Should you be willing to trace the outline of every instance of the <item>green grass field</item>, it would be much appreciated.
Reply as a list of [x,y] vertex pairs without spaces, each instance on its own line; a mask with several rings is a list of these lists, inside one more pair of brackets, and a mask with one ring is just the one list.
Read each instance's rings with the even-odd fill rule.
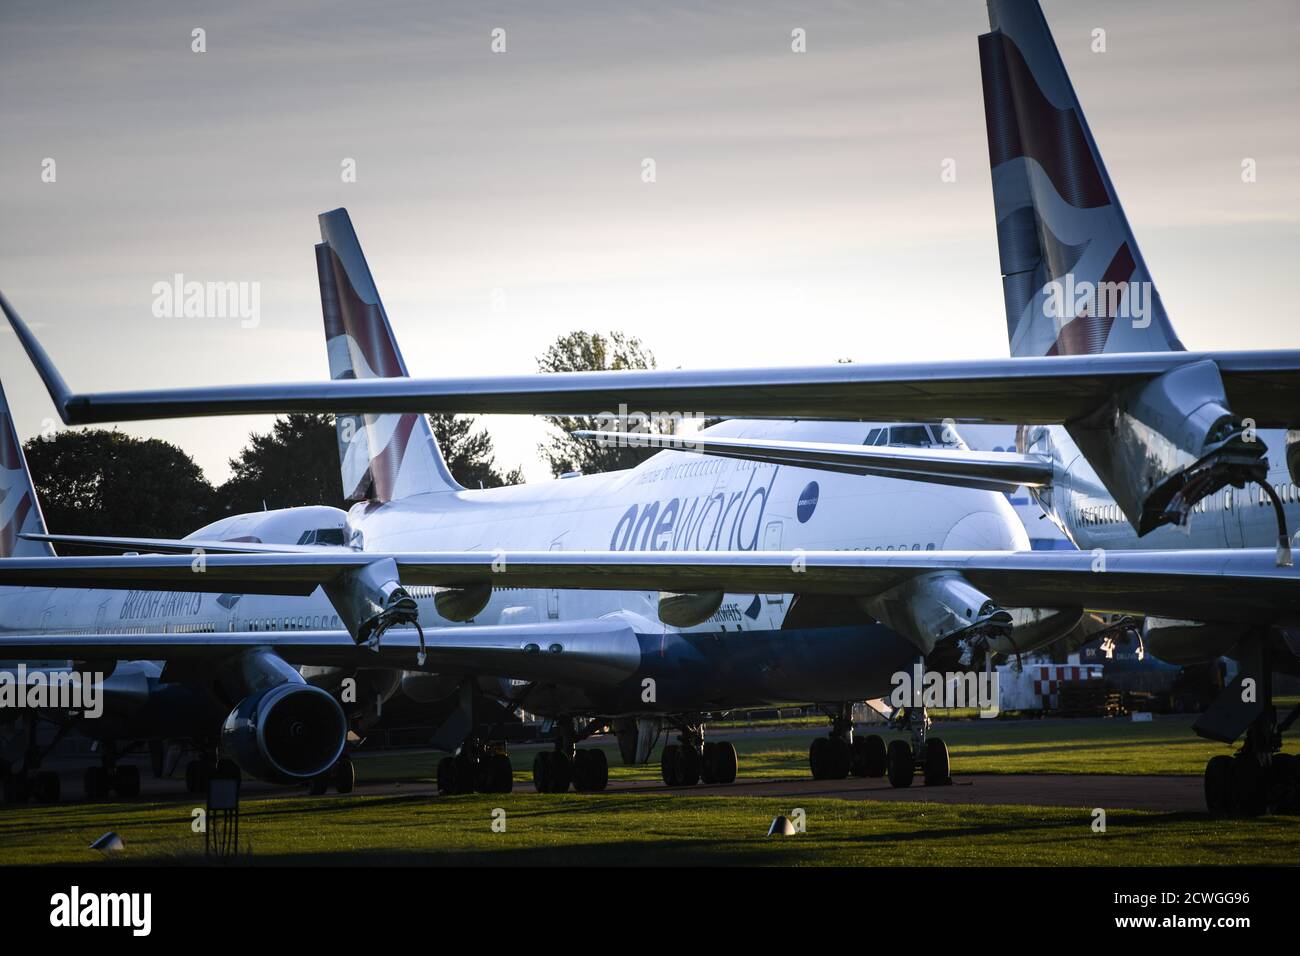
[[[700,865],[719,864],[847,865],[1076,865],[1295,864],[1299,842],[1296,817],[1218,820],[1198,815],[1114,811],[1108,816],[1106,833],[1094,833],[1087,811],[1069,809],[809,800],[800,804],[806,813],[806,832],[782,839],[764,836],[773,816],[795,809],[771,798],[720,798],[615,794],[552,796],[517,794],[432,798],[425,796],[295,798],[245,801],[240,844],[251,862],[265,864],[514,864]],[[110,827],[121,836],[127,849],[112,858],[115,863],[202,863],[203,837],[190,831],[190,808],[180,804],[139,803],[114,806],[64,805],[0,812],[0,858],[6,863],[95,863],[102,858],[87,845]],[[492,832],[493,809],[505,810],[505,832]]]
[[[416,794],[249,798],[244,801],[240,843],[255,864],[528,864],[1083,865],[1294,864],[1300,857],[1300,821],[1295,816],[1219,820],[1200,814],[1112,811],[1105,834],[1093,833],[1087,809],[811,799],[798,803],[807,813],[807,832],[781,840],[764,836],[773,816],[793,812],[794,804],[777,798],[614,793],[558,796],[524,792],[536,748],[524,747],[512,754],[519,793],[447,797]],[[1188,717],[1151,721],[962,721],[938,728],[953,750],[953,773],[1199,774],[1209,756],[1229,750],[1194,738]],[[203,836],[191,831],[192,801],[73,804],[0,808],[0,864],[202,863]],[[789,735],[761,732],[737,737],[743,779],[804,777],[808,743],[821,729],[801,724]],[[432,781],[438,754],[405,752],[358,756],[360,781]],[[612,742],[607,745],[612,779],[658,780],[658,764],[628,769],[617,761]],[[127,849],[107,859],[86,847],[108,829],[121,834]],[[492,811],[505,810],[506,831],[492,832]]]
[[[1003,773],[1200,774],[1211,755],[1232,752],[1229,748],[1196,738],[1191,729],[1192,717],[1176,716],[1135,723],[1125,719],[1064,721],[1021,720],[1017,721],[973,720],[937,725],[936,731],[950,746],[953,773],[961,774]],[[824,724],[800,725],[797,733],[782,736],[758,734],[736,736],[741,776],[746,779],[785,778],[807,774],[807,748],[814,737],[824,733]],[[368,757],[357,762],[360,780],[433,780],[437,754],[392,753]],[[603,745],[609,759],[611,780],[659,780],[658,762],[638,767],[622,767],[612,742]],[[519,748],[511,755],[519,784],[531,780],[532,748]],[[710,739],[727,739],[727,730],[710,730]]]

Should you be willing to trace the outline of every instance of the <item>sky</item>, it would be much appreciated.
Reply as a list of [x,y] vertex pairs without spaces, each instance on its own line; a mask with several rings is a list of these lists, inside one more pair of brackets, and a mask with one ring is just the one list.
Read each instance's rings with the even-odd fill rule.
[[[982,1],[628,3],[615,0],[447,3],[23,3],[0,4],[0,286],[76,390],[325,379],[327,371],[314,262],[318,212],[347,206],[413,376],[531,372],[550,341],[575,328],[638,335],[668,369],[999,357],[1007,353],[976,40],[989,26]],[[1172,323],[1189,349],[1300,348],[1300,309],[1292,292],[1300,254],[1300,9],[1296,0],[1132,4],[1118,0],[1044,0],[1043,8]],[[219,483],[251,431],[269,428],[266,416],[126,424],[123,431],[178,443]],[[258,283],[261,321],[155,316],[155,282],[186,280]],[[0,332],[0,375],[23,438],[54,426],[53,408],[8,328]],[[529,481],[549,476],[535,449],[547,431],[540,418],[486,418],[503,468],[522,465]],[[1242,182],[1241,162],[1255,160],[1257,181]],[[792,30],[806,35],[806,53],[792,52]],[[1105,29],[1106,52],[1093,52],[1094,29]],[[203,29],[206,52],[193,52],[193,30]],[[505,52],[493,52],[493,30],[504,30]],[[355,162],[355,182],[343,182],[344,161]],[[955,161],[955,182],[940,176],[946,160]]]

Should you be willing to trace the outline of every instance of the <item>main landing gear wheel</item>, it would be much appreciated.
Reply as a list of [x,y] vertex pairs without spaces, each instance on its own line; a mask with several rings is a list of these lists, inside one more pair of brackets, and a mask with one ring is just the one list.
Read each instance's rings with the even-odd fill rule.
[[716,785],[729,784],[735,781],[738,768],[738,757],[734,745],[726,741],[705,743],[702,754],[701,779],[705,784]]
[[850,775],[853,757],[851,744],[839,737],[818,737],[810,744],[809,759],[810,767],[814,780],[845,779]]
[[599,792],[607,789],[608,779],[608,762],[604,751],[599,749],[580,749],[576,751],[573,772],[573,781],[574,789],[580,792]]
[[665,746],[661,758],[661,773],[666,786],[672,787],[696,785],[700,780],[703,759],[700,752],[687,745],[674,744]]
[[573,779],[573,763],[565,753],[553,750],[545,750],[536,756],[533,769],[534,785],[538,793],[566,793]]
[[892,786],[896,788],[903,788],[910,787],[912,783],[915,769],[912,747],[907,741],[895,740],[889,743],[887,751],[888,777]]
[[948,749],[945,742],[940,738],[931,738],[926,742],[924,762],[924,782],[926,786],[946,786],[951,785],[950,766]]
[[855,737],[852,748],[851,774],[856,777],[869,777],[878,778],[886,775],[888,761],[886,744],[881,736],[873,734],[865,737]]
[[1233,757],[1226,755],[1219,755],[1209,759],[1204,774],[1204,790],[1207,807],[1212,814],[1227,814],[1233,810]]

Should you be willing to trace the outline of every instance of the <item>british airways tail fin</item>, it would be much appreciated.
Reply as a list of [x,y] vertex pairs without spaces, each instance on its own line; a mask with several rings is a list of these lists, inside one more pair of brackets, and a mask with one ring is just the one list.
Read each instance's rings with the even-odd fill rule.
[[17,557],[55,557],[51,544],[23,539],[21,534],[43,534],[47,531],[22,448],[2,386],[0,386],[0,558]]
[[[319,215],[322,242],[315,247],[331,378],[336,380],[405,377],[408,373],[347,211],[341,208]],[[426,417],[410,413],[340,415],[336,416],[344,492],[348,500],[390,501],[423,493],[461,489],[448,470]]]
[[978,38],[1000,257],[1011,354],[1018,356],[1069,355],[1115,352],[1183,351],[1169,322],[1122,209],[1037,0],[988,0],[991,32]]

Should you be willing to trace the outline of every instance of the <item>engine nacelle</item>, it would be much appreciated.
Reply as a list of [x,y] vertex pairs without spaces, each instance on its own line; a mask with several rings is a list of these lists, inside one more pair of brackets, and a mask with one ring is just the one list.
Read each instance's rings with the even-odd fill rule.
[[1248,633],[1249,625],[1201,622],[1152,617],[1146,617],[1143,623],[1143,642],[1147,652],[1168,663],[1182,665],[1205,662],[1227,654]]
[[308,780],[330,769],[338,760],[346,743],[347,723],[341,707],[327,691],[306,684],[289,682],[245,697],[228,715],[221,729],[221,744],[243,771],[263,780],[282,783],[293,783]]
[[430,704],[445,700],[455,694],[463,681],[462,677],[417,671],[404,671],[401,676],[401,691],[405,697],[419,704]]
[[1010,608],[1011,624],[1008,630],[996,636],[990,643],[996,653],[1006,656],[1031,652],[1065,636],[1079,626],[1084,616],[1083,608]]
[[658,616],[661,622],[670,626],[682,628],[695,626],[706,621],[714,615],[720,607],[724,596],[723,591],[715,591],[676,593],[670,592],[661,592],[658,602]]
[[462,623],[471,621],[481,613],[487,605],[492,595],[492,585],[487,582],[460,587],[438,588],[435,592],[434,600],[437,613],[446,620]]

